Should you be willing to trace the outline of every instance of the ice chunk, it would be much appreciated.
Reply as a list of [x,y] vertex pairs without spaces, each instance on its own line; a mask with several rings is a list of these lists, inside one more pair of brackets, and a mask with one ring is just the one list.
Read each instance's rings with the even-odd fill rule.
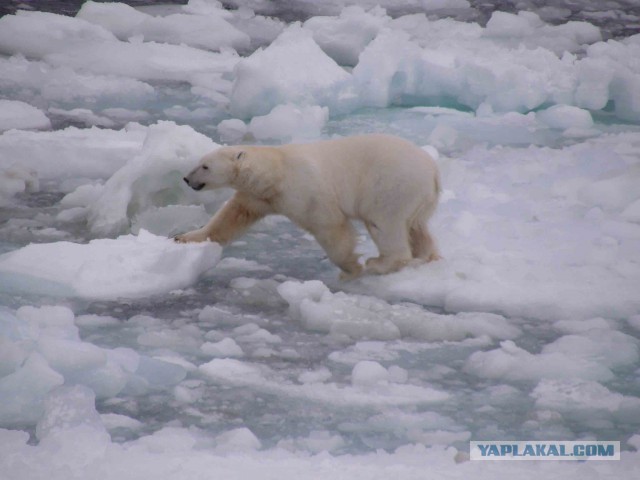
[[134,29],[143,22],[152,17],[126,4],[117,2],[107,3],[87,1],[82,6],[75,17],[84,20],[93,24],[99,25],[111,32],[118,38],[125,40],[131,36]]
[[[278,378],[277,374],[266,366],[252,364],[233,359],[215,359],[210,362],[200,366],[199,371],[211,381],[225,385],[242,386],[251,388],[255,390],[279,396],[335,405],[358,407],[380,405],[417,405],[441,402],[449,398],[448,394],[427,386],[403,385],[393,383],[383,384],[379,383],[369,387],[355,386],[339,386],[334,383],[326,383],[313,382],[300,385],[291,384]],[[371,387],[376,389],[376,395],[371,395]]]
[[243,139],[247,132],[247,126],[242,120],[238,119],[230,119],[222,121],[218,124],[217,129],[218,133],[223,141],[233,143],[239,143]]
[[[359,101],[367,105],[384,107],[393,104],[433,103],[434,99],[455,98],[457,102],[475,109],[485,101],[497,111],[505,111],[535,108],[551,97],[562,95],[573,86],[566,81],[567,72],[572,66],[563,64],[553,53],[543,49],[534,50],[525,57],[514,55],[509,49],[490,41],[482,41],[474,31],[465,32],[470,38],[453,38],[448,42],[439,36],[432,35],[422,41],[426,45],[422,48],[404,29],[394,29],[383,31],[361,52],[359,64],[354,68],[353,77]],[[434,25],[425,19],[419,32],[429,31]],[[439,30],[455,26],[441,23]],[[454,34],[458,30],[457,25],[445,36]],[[396,55],[401,50],[404,55]]]
[[45,130],[51,128],[51,123],[43,111],[31,105],[20,101],[10,100],[0,100],[0,132],[12,129],[33,130]]
[[105,365],[107,360],[107,356],[104,350],[89,343],[62,339],[48,338],[39,339],[38,345],[38,349],[48,362],[50,366],[63,375],[68,380],[78,373],[89,370],[95,370]]
[[50,53],[67,51],[76,47],[91,43],[100,43],[116,41],[115,36],[101,26],[95,25],[81,19],[44,12],[33,12],[21,10],[14,15],[6,15],[0,18],[0,52],[7,54],[21,53],[28,57],[41,58]]
[[599,110],[605,108],[609,101],[610,85],[615,74],[615,69],[605,60],[586,57],[576,64],[576,74],[578,84],[575,91],[574,98],[577,106],[593,110]]
[[179,383],[186,377],[187,373],[184,368],[178,365],[161,360],[156,359],[145,356],[140,356],[138,366],[135,373],[144,379],[148,386],[153,389],[162,389]]
[[357,386],[366,387],[375,385],[379,383],[387,383],[390,378],[389,371],[377,362],[373,361],[359,361],[354,367],[351,376],[352,385]]
[[44,401],[44,415],[39,421],[36,428],[36,434],[39,440],[44,440],[49,436],[58,434],[62,431],[83,427],[87,427],[99,433],[106,433],[100,416],[95,409],[95,394],[89,389],[82,386],[62,387],[53,390]]
[[464,368],[467,372],[481,377],[517,381],[527,380],[576,378],[595,381],[610,380],[614,376],[611,370],[594,359],[587,359],[555,351],[544,352],[539,354],[533,354],[519,347],[513,341],[507,340],[500,343],[500,348],[484,352],[480,351],[474,352],[467,361]]
[[[95,408],[95,396],[91,390],[81,386],[69,387],[64,386],[55,390],[45,399],[45,407],[44,414],[36,428],[36,434],[40,440],[39,445],[46,452],[58,459],[63,458],[65,465],[86,465],[103,458],[110,443],[110,438]],[[51,468],[55,470],[56,460],[52,460]]]
[[39,353],[35,352],[30,354],[23,365],[16,371],[0,379],[0,396],[3,400],[0,404],[0,426],[13,426],[34,423],[38,420],[44,410],[43,401],[47,393],[64,383],[64,379],[62,375],[50,368],[45,359]]
[[[109,177],[132,157],[139,153],[147,130],[141,126],[132,125],[117,131],[97,128],[83,129],[72,127],[52,132],[10,131],[0,135],[0,168],[16,166],[35,172],[40,180],[60,180],[72,178],[89,178],[93,179]],[[56,152],[56,162],[51,161],[52,152]]]
[[[116,41],[75,47],[72,51],[66,51],[46,55],[45,60],[55,66],[64,66],[102,75],[116,75],[146,81],[156,80],[163,81],[190,82],[200,93],[213,95],[217,92],[226,90],[228,82],[220,78],[223,73],[231,72],[238,60],[238,56],[231,52],[214,53],[182,45],[174,45],[151,42],[124,42]],[[102,62],[91,62],[98,51]]]
[[[182,180],[183,176],[194,167],[202,156],[217,147],[210,139],[186,126],[179,126],[172,122],[160,122],[149,127],[140,153],[131,159],[106,182],[98,198],[89,206],[88,219],[91,230],[95,235],[108,236],[124,232],[129,228],[132,216],[143,214],[146,210],[173,204],[201,203],[216,197],[220,201],[225,196],[215,192],[208,196],[197,196]],[[164,227],[170,232],[174,225],[168,225]]]
[[379,7],[366,11],[362,7],[354,5],[344,8],[338,17],[327,17],[315,16],[305,22],[303,27],[313,32],[313,38],[323,51],[340,65],[355,66],[358,62],[359,55],[369,42],[374,39],[380,30],[387,24],[390,19],[386,14],[385,10]]
[[312,383],[320,383],[325,382],[332,378],[332,374],[330,370],[326,367],[322,367],[316,370],[304,372],[298,376],[298,381],[303,384]]
[[196,15],[217,16],[228,19],[233,18],[233,13],[229,10],[225,9],[221,2],[218,0],[188,0],[187,4],[182,7],[182,11]]
[[66,67],[54,67],[44,62],[28,60],[19,55],[8,58],[0,58],[0,87],[7,92],[19,92],[20,98],[28,98],[33,102],[53,102],[57,105],[63,104],[67,105],[80,101],[95,105],[129,106],[143,104],[154,97],[154,88],[148,84],[134,79],[103,75],[94,75],[80,71],[75,71]]
[[214,266],[220,258],[221,247],[213,243],[190,244],[186,245],[178,244],[171,239],[155,236],[142,230],[138,236],[129,235],[114,239],[93,240],[88,244],[77,244],[66,242],[46,244],[33,244],[0,256],[0,274],[4,290],[44,294],[59,294],[97,299],[133,298],[163,293],[192,284],[201,274]]
[[594,123],[590,113],[580,108],[566,105],[556,105],[545,110],[538,112],[535,116],[542,122],[553,128],[562,129],[576,128],[583,129],[588,129],[592,127]]
[[86,369],[65,376],[65,383],[70,384],[78,384],[83,385],[91,389],[99,399],[105,399],[114,397],[124,390],[131,377],[130,373],[125,371],[125,369],[109,358],[105,365],[99,367],[94,369]]
[[249,452],[259,450],[262,446],[258,438],[248,428],[244,427],[228,431],[221,434],[216,437],[216,450],[222,453],[237,452]]
[[[414,89],[415,71],[416,67],[420,62],[422,51],[415,43],[411,42],[409,35],[401,31],[383,31],[366,47],[360,55],[360,59],[353,71],[353,80],[356,86],[359,101],[368,106],[385,107],[391,104],[404,94],[411,94],[416,93]],[[390,52],[403,52],[401,56]]]
[[74,322],[74,313],[69,308],[62,306],[44,306],[40,307],[26,306],[22,306],[16,312],[16,317],[28,325],[28,331],[24,333],[34,340],[41,339],[48,339],[53,338],[74,341],[79,341],[79,331]]
[[[22,54],[35,59],[43,59],[55,67],[68,67],[88,73],[104,75],[115,75],[143,80],[168,80],[189,82],[206,90],[215,90],[221,86],[220,73],[231,71],[238,59],[233,52],[214,53],[183,45],[174,45],[162,43],[136,41],[122,42],[104,28],[81,19],[40,12],[20,12],[16,15],[6,15],[0,19],[0,51],[9,54]],[[100,62],[94,60],[99,54]],[[179,28],[184,32],[184,25]]]
[[553,380],[542,379],[530,394],[536,401],[536,407],[564,411],[571,411],[575,409],[588,410],[607,410],[613,412],[618,410],[624,400],[624,396],[619,393],[612,392],[598,382],[571,379]]
[[[0,378],[4,377],[16,371],[24,362],[28,354],[28,349],[16,342],[4,337],[4,331],[2,336],[0,336]],[[10,314],[0,310],[0,321],[4,322],[13,320],[11,317],[5,317]]]
[[249,36],[235,28],[224,19],[222,14],[216,15],[214,11],[204,15],[173,14],[155,17],[141,12],[121,3],[108,4],[89,1],[85,3],[76,16],[112,31],[120,40],[126,40],[132,37],[141,36],[146,41],[154,41],[179,45],[183,44],[205,49],[216,50],[226,47],[231,47],[237,49],[245,49],[249,47]]
[[329,111],[327,107],[311,106],[298,107],[292,104],[275,106],[267,115],[253,117],[248,126],[248,132],[258,140],[275,139],[285,143],[294,140],[314,139],[319,137],[329,117]]
[[519,12],[518,15],[500,11],[494,11],[486,26],[485,35],[505,37],[518,37],[531,35],[536,27],[540,27],[544,24],[537,15],[530,12]]
[[220,375],[226,378],[232,377],[241,378],[245,381],[259,381],[262,377],[260,370],[255,366],[238,360],[230,359],[215,359],[205,364],[200,366],[199,370],[204,374],[216,377]]
[[[133,373],[138,369],[140,362],[140,356],[134,349],[120,347],[110,350],[106,350],[110,362],[112,362],[122,367],[125,371]],[[82,316],[76,319],[77,322]]]
[[[266,49],[257,51],[237,64],[230,100],[230,111],[234,117],[245,118],[269,113],[275,106],[291,102],[300,105],[324,105],[336,95],[340,85],[351,77],[322,51],[314,41],[310,32],[303,29],[299,26],[291,26],[286,30],[270,45]],[[278,65],[277,70],[272,67]]]
[[500,39],[510,43],[521,43],[531,48],[540,47],[550,50],[560,55],[564,52],[573,52],[579,50],[582,46],[600,41],[602,37],[598,27],[586,22],[569,22],[561,25],[553,26],[546,24],[535,12],[521,11],[516,14],[499,11],[494,11],[486,25],[485,36]]
[[226,338],[216,343],[206,342],[199,349],[205,354],[214,357],[240,357],[244,355],[242,348],[231,338]]
[[138,430],[142,428],[144,424],[138,420],[125,415],[110,413],[100,414],[101,420],[104,426],[110,431],[117,429],[121,429]]
[[545,346],[542,350],[543,354],[550,353],[562,354],[595,362],[601,365],[613,368],[633,364],[640,358],[639,342],[633,337],[624,333],[607,329],[591,329],[579,335],[566,335]]
[[346,336],[350,338],[388,340],[405,336],[432,341],[444,340],[459,341],[469,337],[478,337],[486,335],[496,338],[516,338],[520,332],[518,328],[511,325],[502,317],[493,314],[463,313],[456,315],[441,315],[426,311],[417,306],[403,305],[391,305],[383,300],[368,296],[347,294],[343,292],[331,293],[325,285],[318,281],[299,282],[287,281],[278,286],[278,292],[289,304],[292,317],[300,319],[305,327],[312,330]]
[[594,44],[587,49],[587,56],[578,64],[579,82],[576,97],[580,104],[590,109],[591,95],[600,100],[601,108],[603,108],[602,99],[605,92],[609,94],[608,97],[613,103],[617,117],[636,122],[640,117],[640,100],[638,75],[640,71],[640,66],[631,60],[640,55],[640,44],[636,36],[621,41],[611,40]]
[[255,324],[247,324],[234,329],[234,334],[237,335],[236,339],[241,342],[270,344],[275,343],[281,343],[282,339],[277,335],[275,335],[266,330],[259,327]]
[[[23,323],[14,335],[19,340],[11,346],[20,348],[22,355],[37,353],[42,356],[55,371],[63,375],[66,384],[83,384],[93,389],[97,395],[104,398],[116,395],[124,386],[127,380],[120,363],[113,361],[110,352],[89,343],[80,341],[77,328],[74,323],[74,315],[68,308],[57,306],[34,307],[24,306],[17,310],[16,317]],[[11,353],[12,347],[7,350]]]
[[189,351],[198,348],[202,343],[200,330],[196,328],[187,326],[176,329],[162,328],[158,330],[146,330],[137,337],[137,343],[144,346],[159,348],[163,347],[174,350],[185,350]]
[[[227,10],[216,7],[214,14],[219,15],[221,11],[228,15],[227,21],[239,30],[247,34],[251,39],[250,51],[270,44],[285,28],[287,24],[277,17],[257,15],[254,10],[245,6],[241,6],[238,10],[232,13]],[[210,8],[209,5],[215,4],[215,1],[203,0],[190,0],[190,4],[182,8],[186,11],[190,11],[195,10],[195,4],[208,6],[204,8]]]

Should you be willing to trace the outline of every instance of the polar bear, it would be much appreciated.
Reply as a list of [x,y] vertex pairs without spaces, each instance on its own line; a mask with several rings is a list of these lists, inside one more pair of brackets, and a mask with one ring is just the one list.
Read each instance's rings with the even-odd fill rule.
[[386,134],[370,134],[304,144],[293,144],[278,146],[234,146],[222,147],[204,156],[199,165],[183,179],[192,189],[199,190],[229,186],[236,190],[235,194],[202,228],[177,236],[177,242],[199,242],[210,240],[225,245],[243,233],[250,225],[269,214],[282,214],[313,235],[326,252],[330,260],[342,270],[342,279],[356,278],[363,270],[356,252],[356,232],[350,220],[362,220],[379,251],[379,256],[366,260],[365,269],[367,273],[383,274],[396,271],[414,260],[428,262],[440,258],[433,238],[427,228],[427,222],[437,206],[440,190],[439,172],[436,163],[425,151],[407,140]]

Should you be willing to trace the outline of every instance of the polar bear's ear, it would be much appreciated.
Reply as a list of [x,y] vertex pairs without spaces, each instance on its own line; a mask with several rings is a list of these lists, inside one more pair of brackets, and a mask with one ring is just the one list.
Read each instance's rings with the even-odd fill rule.
[[245,151],[241,151],[237,153],[235,157],[235,160],[240,160],[244,158],[246,154],[246,152]]

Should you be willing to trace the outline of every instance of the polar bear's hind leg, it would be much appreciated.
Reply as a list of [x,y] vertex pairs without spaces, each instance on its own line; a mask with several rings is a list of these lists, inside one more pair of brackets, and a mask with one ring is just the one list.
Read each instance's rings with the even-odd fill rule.
[[366,262],[366,270],[371,273],[378,274],[384,274],[394,272],[406,266],[412,260],[412,253],[409,244],[409,232],[406,223],[401,219],[395,219],[384,222],[376,223],[368,221],[365,224],[371,236],[379,251],[379,256],[374,258],[369,258]]
[[427,227],[426,223],[415,222],[409,229],[409,234],[412,257],[423,261],[428,262],[439,260],[441,257],[438,251],[437,246]]

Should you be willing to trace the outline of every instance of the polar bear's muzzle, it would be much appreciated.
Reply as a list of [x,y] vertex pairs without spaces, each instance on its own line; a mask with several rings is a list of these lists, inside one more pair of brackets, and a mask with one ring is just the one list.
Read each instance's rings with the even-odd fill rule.
[[184,177],[183,179],[188,186],[197,191],[199,191],[203,189],[205,185],[205,183],[192,183],[189,179],[188,177]]

